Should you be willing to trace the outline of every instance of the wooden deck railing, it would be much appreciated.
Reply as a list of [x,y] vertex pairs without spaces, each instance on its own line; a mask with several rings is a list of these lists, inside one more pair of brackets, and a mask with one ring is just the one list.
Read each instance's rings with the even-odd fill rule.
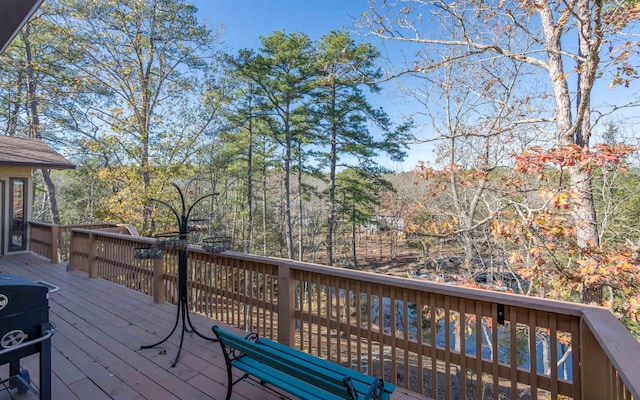
[[[397,385],[437,399],[521,398],[524,394],[530,398],[617,399],[640,399],[640,344],[608,310],[596,307],[431,283],[293,261],[228,252],[215,256],[207,253],[197,246],[189,246],[189,303],[193,310],[225,323],[271,338],[329,360],[385,379]],[[72,229],[69,269],[86,271],[92,277],[101,277],[153,296],[155,301],[174,301],[177,294],[177,252],[168,252],[161,260],[134,259],[134,247],[152,243],[152,239],[81,229]]]
[[99,224],[82,224],[56,225],[47,223],[30,221],[31,236],[30,241],[30,250],[37,254],[50,259],[53,264],[62,261],[68,261],[71,230],[75,228],[92,229],[96,229],[133,235],[138,235],[134,227],[130,225],[109,223]]

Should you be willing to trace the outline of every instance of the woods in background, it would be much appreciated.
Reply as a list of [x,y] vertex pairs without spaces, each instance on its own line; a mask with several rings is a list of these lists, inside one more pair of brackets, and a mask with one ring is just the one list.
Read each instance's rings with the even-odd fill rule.
[[[438,260],[456,256],[461,281],[471,285],[477,272],[488,265],[502,265],[529,282],[528,294],[608,305],[631,325],[640,318],[640,233],[637,228],[640,181],[638,175],[637,129],[616,116],[639,105],[637,90],[638,43],[634,31],[640,12],[636,1],[516,2],[475,2],[407,1],[400,7],[372,0],[358,22],[359,42],[347,32],[332,31],[315,41],[302,32],[277,31],[261,39],[261,48],[223,52],[220,30],[202,25],[194,7],[180,0],[133,1],[49,0],[0,60],[3,84],[0,90],[0,115],[6,135],[40,136],[77,163],[79,169],[52,176],[44,170],[38,200],[39,219],[58,223],[131,222],[145,235],[172,229],[171,220],[152,200],[171,197],[169,182],[198,178],[198,191],[218,193],[209,209],[202,211],[212,228],[230,234],[238,251],[362,268],[398,257],[398,248],[411,256],[413,265],[428,267]],[[379,159],[401,161],[416,142],[431,142],[434,149],[413,174],[392,172],[380,165]],[[369,93],[378,93],[392,83],[400,85],[404,103],[413,105],[414,115],[393,115],[373,105]],[[402,49],[405,59],[390,64],[368,38]],[[608,86],[624,95],[602,101]]]

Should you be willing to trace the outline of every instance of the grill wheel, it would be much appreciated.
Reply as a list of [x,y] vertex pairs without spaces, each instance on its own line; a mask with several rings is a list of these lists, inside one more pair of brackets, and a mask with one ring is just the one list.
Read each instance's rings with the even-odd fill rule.
[[0,341],[0,346],[3,348],[10,348],[20,344],[26,339],[28,335],[24,332],[20,330],[13,330],[8,332],[4,335]]

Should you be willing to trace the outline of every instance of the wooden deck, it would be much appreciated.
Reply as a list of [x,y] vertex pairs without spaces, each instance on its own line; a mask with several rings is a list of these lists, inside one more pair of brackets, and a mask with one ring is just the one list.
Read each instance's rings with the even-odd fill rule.
[[[51,264],[48,260],[32,254],[0,257],[0,273],[17,274],[33,280],[43,280],[59,287],[60,291],[50,294],[50,319],[57,329],[52,341],[53,399],[93,399],[152,399],[157,400],[224,399],[226,392],[226,374],[223,355],[218,344],[209,342],[193,334],[186,334],[180,359],[176,367],[171,367],[181,337],[177,332],[166,342],[156,348],[140,350],[141,345],[157,342],[165,337],[175,321],[176,306],[169,304],[154,304],[150,297],[99,278],[89,279],[85,272],[67,272],[64,264]],[[232,399],[243,400],[273,400],[284,398],[251,381],[236,385]],[[193,313],[190,319],[202,334],[211,335],[211,327],[215,321]],[[23,360],[22,367],[30,371],[32,382],[38,382],[38,357],[34,355]],[[397,388],[392,400],[426,399],[420,395]],[[8,376],[8,365],[0,366],[0,379]],[[8,398],[0,391],[0,399]]]

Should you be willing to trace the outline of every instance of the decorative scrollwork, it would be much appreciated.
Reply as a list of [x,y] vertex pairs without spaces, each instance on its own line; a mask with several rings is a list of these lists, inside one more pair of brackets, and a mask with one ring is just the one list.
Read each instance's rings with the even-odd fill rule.
[[248,341],[250,341],[256,343],[258,342],[259,338],[258,334],[254,332],[251,332],[244,336],[244,339]]
[[[231,361],[236,360],[245,355],[242,351],[236,349],[231,346],[227,346],[229,359]],[[258,342],[259,338],[258,334],[254,332],[250,333],[249,333],[243,338],[246,340],[254,343]]]
[[228,347],[228,353],[230,362],[231,361],[239,359],[244,356],[244,353],[232,347]]

